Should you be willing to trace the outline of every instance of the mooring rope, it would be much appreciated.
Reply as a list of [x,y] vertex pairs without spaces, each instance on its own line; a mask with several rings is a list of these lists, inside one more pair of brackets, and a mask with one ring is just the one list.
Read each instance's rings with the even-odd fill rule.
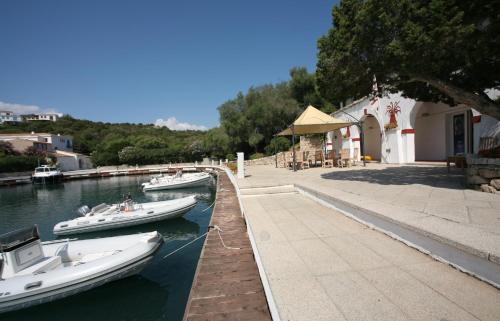
[[217,231],[220,240],[224,248],[232,250],[239,250],[242,248],[236,247],[230,247],[225,244],[221,234],[223,231],[218,225],[214,225],[212,226],[208,226],[208,231],[203,234],[199,236],[187,243],[175,250],[169,253],[161,259],[165,259],[197,241],[198,240],[202,238],[208,234],[212,228]]
[[220,229],[220,227],[216,225],[214,225],[214,229],[217,230],[218,234],[222,244],[225,247],[223,248],[234,250],[238,250],[242,248],[236,247],[232,247],[226,246],[221,235],[222,229]]
[[202,212],[204,212],[210,208],[215,204],[216,200],[214,200],[213,203],[206,208],[201,211]]
[[164,256],[162,259],[164,259],[172,255],[186,247],[200,239],[205,236],[210,232],[210,227],[207,232],[199,236],[191,241],[187,243],[175,250]]

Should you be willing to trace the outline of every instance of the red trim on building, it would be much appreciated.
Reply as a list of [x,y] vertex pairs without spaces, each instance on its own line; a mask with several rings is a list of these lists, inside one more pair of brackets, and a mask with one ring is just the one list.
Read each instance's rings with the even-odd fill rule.
[[331,146],[333,144],[331,143],[326,143],[326,145]]
[[475,123],[480,123],[481,121],[481,115],[476,115],[478,116],[474,116],[472,117],[472,121],[473,125]]
[[352,140],[353,142],[360,141],[360,138],[358,137],[356,138],[352,138]]
[[364,115],[367,115],[368,114],[367,109],[364,109]]
[[349,138],[350,138],[351,134],[350,133],[350,126],[346,127],[346,137]]
[[401,134],[415,134],[415,129],[403,129],[401,132]]

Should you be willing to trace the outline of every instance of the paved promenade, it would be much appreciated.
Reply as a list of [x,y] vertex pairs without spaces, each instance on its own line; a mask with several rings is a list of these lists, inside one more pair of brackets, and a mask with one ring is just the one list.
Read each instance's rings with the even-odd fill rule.
[[451,244],[500,264],[500,195],[480,192],[463,188],[464,179],[460,170],[454,168],[449,175],[445,166],[399,166],[375,164],[371,163],[365,168],[361,166],[346,168],[314,168],[293,172],[286,169],[263,165],[246,167],[247,178],[237,181],[241,189],[247,188],[295,184],[310,188],[379,214],[390,219],[437,235]]
[[[247,178],[238,180],[242,195],[242,204],[256,240],[257,246],[281,320],[500,320],[500,290],[461,272],[362,224],[295,192],[289,184],[296,184],[316,189],[378,212],[406,224],[416,224],[471,247],[497,255],[500,244],[500,196],[465,190],[461,187],[462,177],[458,171],[447,174],[446,168],[433,166],[401,167],[370,164],[368,168],[356,167],[349,169],[311,169],[294,173],[287,170],[266,166],[247,167]],[[261,187],[280,186],[275,188]]]

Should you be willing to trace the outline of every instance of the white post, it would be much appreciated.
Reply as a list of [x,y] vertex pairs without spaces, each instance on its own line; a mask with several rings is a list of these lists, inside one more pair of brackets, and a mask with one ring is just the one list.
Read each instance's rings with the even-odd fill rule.
[[221,159],[219,159],[219,166],[222,166],[223,162],[223,160]]
[[199,166],[198,165],[198,162],[196,160],[195,162],[195,167]]
[[214,160],[212,159],[211,161],[211,165],[214,166]]
[[243,178],[245,177],[244,172],[244,153],[242,152],[238,152],[237,155],[237,178]]

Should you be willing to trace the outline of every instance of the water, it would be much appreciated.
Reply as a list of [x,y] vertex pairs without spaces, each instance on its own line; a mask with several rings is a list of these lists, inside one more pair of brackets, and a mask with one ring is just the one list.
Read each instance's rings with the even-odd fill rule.
[[73,321],[84,320],[182,320],[192,282],[203,243],[203,238],[166,259],[161,258],[205,232],[209,223],[212,209],[204,210],[213,202],[215,195],[215,188],[213,184],[203,187],[173,191],[163,191],[143,193],[139,188],[140,184],[149,178],[145,176],[124,176],[102,179],[77,180],[58,185],[41,187],[28,185],[0,188],[0,234],[16,229],[37,224],[43,241],[57,238],[52,233],[52,228],[57,222],[75,217],[77,208],[81,205],[95,206],[100,203],[117,203],[125,193],[130,192],[135,202],[159,201],[197,194],[202,198],[195,207],[181,218],[121,229],[70,236],[82,239],[129,234],[157,230],[167,239],[149,265],[138,275],[111,283],[64,299],[0,315],[2,321],[19,320],[42,321],[69,320]]

